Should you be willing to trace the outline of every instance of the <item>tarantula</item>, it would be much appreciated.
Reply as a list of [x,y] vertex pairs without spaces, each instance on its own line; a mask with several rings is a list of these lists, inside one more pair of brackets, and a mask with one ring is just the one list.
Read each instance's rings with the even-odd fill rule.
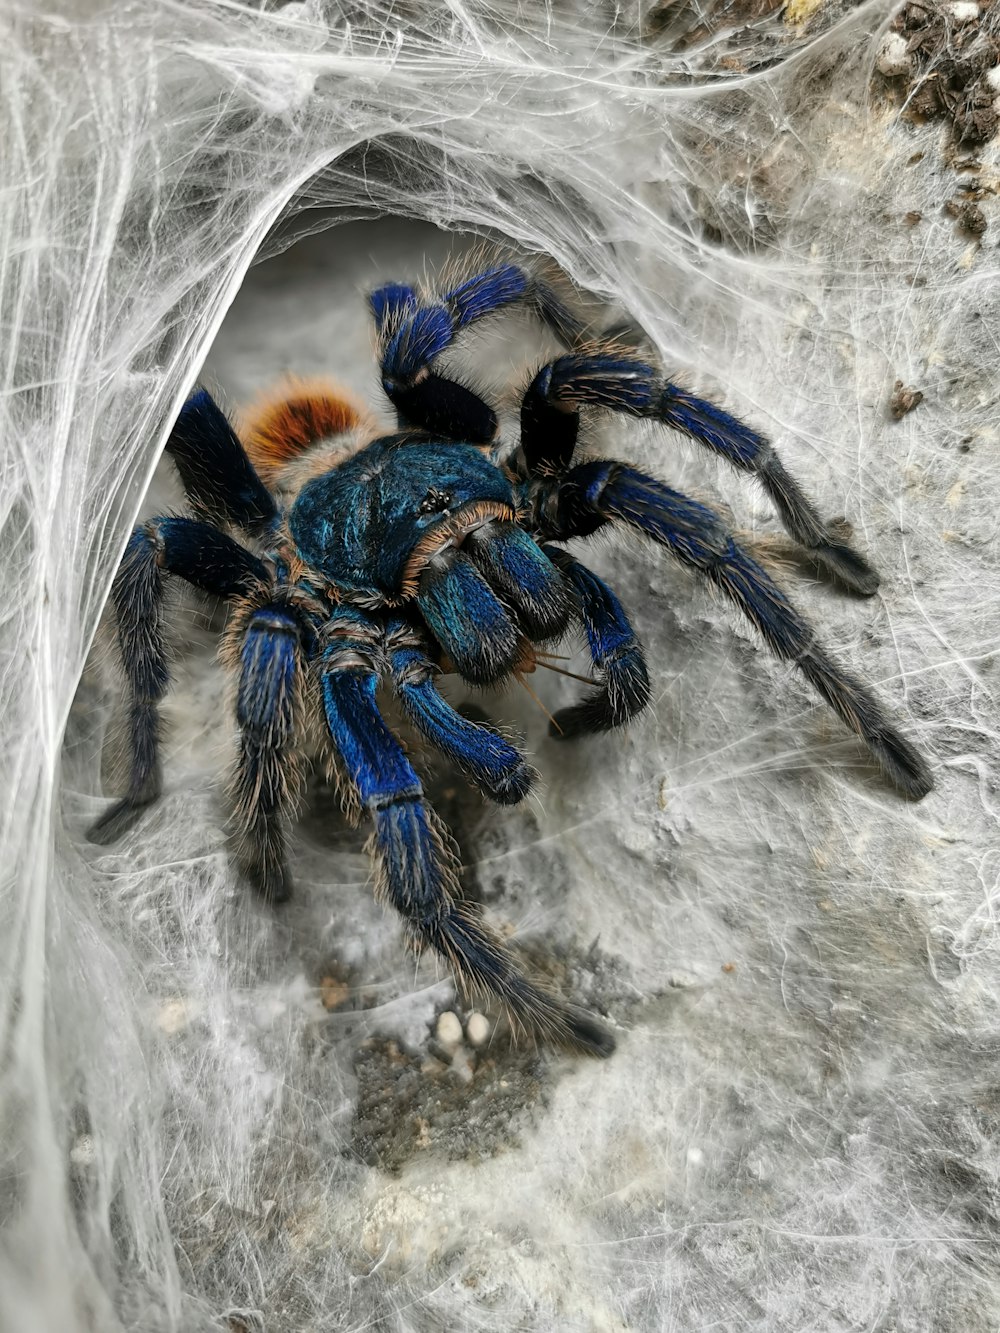
[[[387,680],[413,727],[494,802],[511,805],[526,797],[534,776],[522,753],[495,729],[458,713],[438,690],[438,676],[451,671],[475,686],[493,686],[534,665],[536,648],[581,626],[597,678],[589,693],[553,717],[552,734],[565,739],[622,726],[648,705],[651,689],[641,646],[615,593],[561,544],[620,523],[661,545],[735,602],[777,657],[794,664],[868,749],[881,770],[906,796],[919,799],[932,787],[928,768],[862,683],[835,664],[770,575],[735,541],[716,512],[618,460],[577,456],[582,413],[600,408],[658,422],[682,432],[760,481],[791,536],[844,587],[871,595],[879,579],[866,561],[827,526],[764,438],[720,408],[687,392],[611,338],[586,341],[584,325],[552,287],[513,262],[495,262],[434,297],[395,283],[371,293],[383,390],[398,412],[398,431],[386,435],[336,386],[301,384],[259,410],[241,439],[203,388],[186,402],[168,442],[195,517],[154,517],[132,534],[111,592],[129,703],[130,777],[127,793],[89,832],[93,841],[112,841],[160,791],[157,708],[169,684],[161,609],[166,574],[233,602],[224,655],[237,678],[236,711],[241,740],[235,778],[242,869],[268,900],[288,898],[287,821],[301,782],[302,740],[312,699],[354,811],[369,815],[381,894],[401,915],[417,948],[429,946],[449,962],[463,985],[501,999],[513,1021],[603,1056],[615,1045],[602,1024],[530,980],[459,888],[457,850],[429,806],[405,748],[383,720],[375,692]],[[520,401],[520,442],[504,448],[495,410],[474,390],[440,369],[437,359],[465,327],[515,303],[531,309],[568,350],[533,373]]]

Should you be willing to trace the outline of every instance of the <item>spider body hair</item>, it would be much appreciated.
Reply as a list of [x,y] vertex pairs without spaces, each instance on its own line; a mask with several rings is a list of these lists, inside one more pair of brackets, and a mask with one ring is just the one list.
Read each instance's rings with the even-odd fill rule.
[[325,377],[300,378],[290,375],[255,400],[241,415],[238,433],[252,465],[265,484],[285,496],[295,494],[306,482],[331,470],[364,446],[377,433],[374,417],[361,400],[345,386]]

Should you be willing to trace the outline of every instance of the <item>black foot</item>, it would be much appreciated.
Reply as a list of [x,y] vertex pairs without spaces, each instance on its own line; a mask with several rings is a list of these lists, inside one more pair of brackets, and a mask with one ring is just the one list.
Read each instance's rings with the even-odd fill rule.
[[595,1057],[604,1059],[610,1057],[616,1049],[616,1040],[610,1031],[585,1010],[572,1006],[567,1012],[567,1023],[570,1044]]
[[89,842],[99,845],[109,845],[115,842],[134,826],[148,807],[156,799],[155,796],[143,801],[137,801],[131,798],[125,798],[116,803],[87,830],[86,837]]
[[293,895],[293,882],[285,865],[251,865],[244,863],[241,868],[255,891],[266,904],[273,905],[289,902]]
[[845,587],[863,596],[871,596],[877,591],[880,584],[880,576],[865,559],[845,543],[832,540],[822,546],[818,546],[808,551],[812,558]]

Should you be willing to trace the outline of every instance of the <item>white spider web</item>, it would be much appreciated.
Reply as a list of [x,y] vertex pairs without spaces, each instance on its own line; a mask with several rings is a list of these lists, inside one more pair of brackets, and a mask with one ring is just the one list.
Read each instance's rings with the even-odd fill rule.
[[[899,125],[870,76],[888,8],[870,5],[799,28],[779,15],[717,31],[699,10],[654,16],[618,6],[171,3],[130,7],[18,5],[0,7],[3,546],[8,587],[2,636],[4,882],[0,959],[0,1326],[14,1330],[387,1329],[984,1329],[996,1327],[997,724],[996,224],[977,241],[940,210],[959,182],[939,127]],[[463,1152],[431,1093],[420,1103],[427,1127],[395,1177],[362,1162],[352,1115],[364,1084],[364,1039],[380,1033],[418,1054],[450,983],[403,960],[397,928],[371,902],[360,841],[317,796],[295,855],[299,903],[279,920],[246,899],[226,858],[222,780],[232,730],[206,611],[180,605],[163,802],[119,847],[92,849],[82,834],[104,804],[99,760],[115,684],[100,651],[85,666],[112,575],[172,420],[203,364],[233,405],[284,370],[340,372],[376,399],[360,293],[370,278],[411,276],[447,248],[427,223],[541,252],[643,326],[669,365],[769,432],[825,513],[845,513],[885,579],[877,599],[856,602],[788,567],[783,577],[836,652],[872,681],[935,766],[938,791],[908,808],[866,767],[854,740],[684,571],[633,545],[601,544],[590,557],[634,612],[653,664],[656,708],[626,735],[560,749],[527,699],[489,701],[526,734],[545,784],[537,802],[504,816],[458,812],[463,848],[491,914],[566,961],[565,981],[618,1019],[622,1042],[612,1062],[511,1061],[507,1137],[486,1125],[490,1098],[470,1092]],[[737,528],[766,549],[780,530],[753,488],[674,438],[611,427],[601,443],[728,507]],[[317,981],[335,961],[367,992],[365,1013],[323,1009]],[[887,410],[895,380],[920,387],[925,401],[899,422]],[[177,501],[166,476],[144,501],[153,511]],[[545,699],[564,700],[573,683],[543,681]],[[975,178],[997,180],[992,147]],[[382,213],[417,222],[358,227]]]

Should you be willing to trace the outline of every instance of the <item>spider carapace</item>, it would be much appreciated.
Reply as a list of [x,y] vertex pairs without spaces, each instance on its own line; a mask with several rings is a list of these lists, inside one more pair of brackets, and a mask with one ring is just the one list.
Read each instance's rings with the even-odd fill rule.
[[[650,419],[682,432],[760,481],[790,535],[837,582],[862,594],[874,593],[879,580],[866,561],[827,526],[765,439],[722,409],[685,391],[620,343],[591,336],[556,291],[516,263],[494,262],[435,295],[396,283],[371,293],[383,390],[398,412],[399,432],[386,436],[342,390],[327,384],[294,383],[254,412],[240,437],[204,389],[188,400],[166,446],[180,472],[194,516],[153,518],[133,533],[112,591],[128,704],[131,765],[128,793],[90,830],[93,841],[117,838],[161,789],[157,711],[168,682],[161,607],[165,580],[171,574],[233,603],[223,656],[235,676],[240,745],[234,780],[242,869],[264,895],[277,902],[290,894],[286,858],[289,817],[302,782],[304,738],[315,715],[350,811],[370,818],[380,892],[401,915],[417,948],[430,947],[449,962],[464,987],[496,997],[518,1025],[604,1056],[615,1046],[605,1026],[529,978],[474,904],[462,899],[455,845],[426,801],[414,765],[380,712],[377,689],[387,683],[412,726],[491,800],[508,805],[526,797],[534,776],[522,752],[497,730],[457,712],[437,687],[443,671],[478,686],[495,685],[534,664],[538,647],[580,628],[593,666],[593,688],[551,720],[553,734],[567,739],[624,725],[647,705],[651,691],[642,648],[615,593],[563,544],[619,524],[665,548],[736,604],[777,657],[793,664],[865,745],[887,778],[908,797],[921,798],[932,786],[925,762],[893,726],[867,687],[835,663],[771,576],[729,533],[719,514],[620,461],[578,455],[581,416],[601,410]],[[527,305],[567,349],[528,377],[520,402],[520,436],[504,446],[494,408],[437,362],[462,329],[504,307]]]

